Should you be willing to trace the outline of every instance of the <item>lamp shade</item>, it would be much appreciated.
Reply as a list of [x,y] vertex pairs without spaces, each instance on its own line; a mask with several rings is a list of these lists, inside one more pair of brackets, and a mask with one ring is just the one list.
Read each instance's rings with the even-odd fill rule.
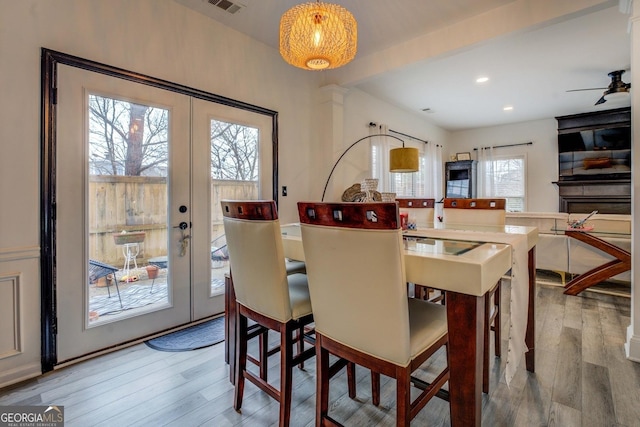
[[357,24],[352,14],[344,8],[338,5],[318,1],[297,5],[285,12],[280,20],[280,41],[279,46],[281,55],[285,61],[294,66],[309,70],[317,70],[337,68],[346,64],[355,57],[357,49]]
[[391,149],[389,153],[389,171],[395,173],[402,173],[415,172],[419,170],[419,151],[417,148],[403,147]]

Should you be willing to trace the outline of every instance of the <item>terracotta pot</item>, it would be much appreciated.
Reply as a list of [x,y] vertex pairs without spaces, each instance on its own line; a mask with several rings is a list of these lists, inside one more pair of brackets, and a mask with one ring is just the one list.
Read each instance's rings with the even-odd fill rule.
[[145,267],[147,268],[146,269],[148,276],[149,279],[154,279],[157,277],[159,269],[157,266],[153,265],[149,265]]

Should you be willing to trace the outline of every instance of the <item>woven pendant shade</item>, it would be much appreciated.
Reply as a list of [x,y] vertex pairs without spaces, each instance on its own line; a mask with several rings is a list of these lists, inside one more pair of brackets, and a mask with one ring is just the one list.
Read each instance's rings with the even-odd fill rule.
[[357,49],[357,24],[352,14],[344,8],[338,5],[318,1],[296,5],[283,14],[280,24],[280,53],[284,60],[294,66],[309,70],[317,70],[337,68],[346,64],[355,57]]
[[390,150],[389,172],[402,173],[415,172],[419,170],[419,150],[416,148],[401,147]]

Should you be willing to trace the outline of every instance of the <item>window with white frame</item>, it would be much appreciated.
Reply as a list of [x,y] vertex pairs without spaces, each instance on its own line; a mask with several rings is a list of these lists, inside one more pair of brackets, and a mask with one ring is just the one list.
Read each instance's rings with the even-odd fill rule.
[[479,178],[479,195],[482,197],[487,197],[506,198],[506,210],[509,212],[522,212],[526,210],[525,199],[526,155],[490,155],[482,157],[479,163],[479,173],[483,175]]

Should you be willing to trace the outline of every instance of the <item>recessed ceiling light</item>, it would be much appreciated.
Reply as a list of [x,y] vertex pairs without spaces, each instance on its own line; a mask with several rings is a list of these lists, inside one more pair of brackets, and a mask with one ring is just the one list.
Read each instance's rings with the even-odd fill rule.
[[476,83],[483,84],[481,83],[485,83],[490,80],[489,79],[489,78],[485,76],[481,76],[476,79]]
[[508,105],[502,108],[504,109],[502,110],[507,111],[511,111],[515,108],[514,107],[510,105]]

